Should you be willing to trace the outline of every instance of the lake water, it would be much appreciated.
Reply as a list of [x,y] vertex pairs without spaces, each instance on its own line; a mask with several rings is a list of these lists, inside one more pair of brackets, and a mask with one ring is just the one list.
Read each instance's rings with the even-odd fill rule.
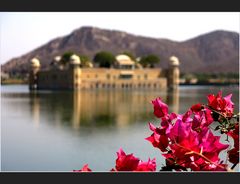
[[145,161],[149,158],[156,157],[159,170],[164,163],[159,150],[154,148],[145,138],[152,134],[148,127],[148,121],[158,126],[159,120],[154,117],[151,101],[157,97],[161,97],[170,107],[170,112],[183,113],[193,104],[200,102],[207,103],[206,95],[210,93],[216,94],[221,89],[224,96],[230,93],[234,94],[232,99],[235,104],[235,113],[239,108],[239,86],[181,86],[178,92],[173,93],[169,93],[162,91],[132,91],[128,90],[110,91],[89,91],[71,92],[67,91],[61,92],[42,91],[34,92],[29,92],[27,85],[7,85],[1,87],[1,171],[71,171],[74,169],[80,169],[86,162],[93,171],[108,171],[115,166],[116,153],[120,147],[127,153],[134,153],[135,156]]

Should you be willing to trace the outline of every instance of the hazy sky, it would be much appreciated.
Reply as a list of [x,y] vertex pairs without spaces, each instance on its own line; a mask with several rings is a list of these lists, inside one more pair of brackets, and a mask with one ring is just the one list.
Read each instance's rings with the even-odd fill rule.
[[137,35],[147,36],[157,38],[165,38],[177,41],[183,41],[208,32],[221,29],[221,30],[234,31],[239,33],[240,27],[240,12],[185,12],[140,12],[83,12],[32,12],[0,12],[0,60],[1,64],[14,57],[18,57],[44,44],[57,37],[69,34],[74,30],[82,26],[93,26],[101,28],[117,30],[123,31]]

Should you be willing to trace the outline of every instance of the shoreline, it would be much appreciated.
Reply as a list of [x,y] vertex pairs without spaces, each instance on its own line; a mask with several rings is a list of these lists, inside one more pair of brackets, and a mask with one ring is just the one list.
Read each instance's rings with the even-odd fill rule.
[[[202,85],[207,86],[224,86],[235,85],[239,85],[239,83],[199,83],[191,84],[188,83],[184,84],[179,84],[179,86],[204,86]],[[24,81],[20,81],[20,80],[18,81],[1,81],[1,85],[28,85],[28,82]]]
[[239,85],[239,83],[197,83],[195,84],[179,84],[179,86],[226,86],[235,85]]

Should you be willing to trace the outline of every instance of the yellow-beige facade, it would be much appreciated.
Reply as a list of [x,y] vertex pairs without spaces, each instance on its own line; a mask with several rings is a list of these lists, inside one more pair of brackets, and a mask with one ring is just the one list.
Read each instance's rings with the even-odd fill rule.
[[177,88],[179,84],[179,75],[180,75],[178,58],[174,56],[169,58],[169,68],[164,70],[160,68],[142,68],[140,64],[136,64],[136,62],[132,61],[128,56],[124,55],[120,55],[116,56],[116,61],[115,65],[111,68],[104,68],[94,67],[91,65],[88,67],[82,67],[81,62],[79,57],[73,54],[70,59],[69,64],[65,66],[60,65],[60,57],[55,57],[51,65],[50,69],[46,70],[41,70],[41,66],[40,61],[36,58],[31,59],[31,68],[29,78],[29,88],[32,90],[69,90],[92,89],[158,89]]

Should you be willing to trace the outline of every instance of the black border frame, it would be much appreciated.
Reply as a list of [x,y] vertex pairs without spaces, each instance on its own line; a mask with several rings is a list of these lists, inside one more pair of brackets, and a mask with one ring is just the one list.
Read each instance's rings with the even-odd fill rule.
[[114,11],[112,12],[121,11],[156,11],[167,12],[190,11],[194,12],[199,11],[230,11],[239,12],[240,8],[239,4],[237,0],[227,0],[229,1],[217,0],[208,1],[200,0],[164,0],[166,1],[154,0],[147,1],[141,0],[114,0],[87,0],[83,1],[77,0],[51,0],[53,1],[45,0],[6,0],[1,2],[0,11],[79,11],[83,12],[106,11]]
[[1,173],[1,181],[7,181],[3,183],[25,183],[23,184],[31,183],[29,184],[38,183],[46,183],[50,182],[57,183],[57,182],[68,183],[73,180],[78,183],[84,183],[82,182],[91,183],[91,182],[98,183],[105,183],[109,181],[111,183],[145,183],[143,184],[150,183],[173,183],[171,182],[178,183],[190,184],[197,183],[217,183],[219,184],[224,183],[235,182],[239,180],[239,172],[223,173],[213,173],[209,172],[209,173],[198,172],[196,173],[180,172],[166,173],[168,172],[154,173],[126,173],[116,172],[118,173],[110,172],[105,173],[99,172],[93,173]]
[[[70,11],[85,12],[133,12],[147,12],[151,11],[162,12],[214,12],[224,12],[228,11],[233,12],[240,12],[240,7],[238,1],[234,0],[226,1],[219,0],[215,1],[183,0],[172,0],[162,1],[154,0],[150,1],[136,0],[132,0],[132,2],[125,0],[116,1],[112,0],[88,0],[84,1],[76,0],[75,1],[71,0],[66,1],[62,0],[55,1],[37,0],[7,0],[2,2],[1,0],[0,11],[5,12],[32,12],[39,11],[44,12],[55,11],[59,12],[60,11],[66,12]],[[167,183],[171,182],[182,183],[207,183],[211,182],[218,183],[225,183],[238,181],[239,177],[239,172],[227,173],[223,172],[215,173],[209,172],[193,173],[167,172],[145,173],[116,173],[104,172],[82,173],[68,173],[60,172],[58,173],[52,172],[1,172],[1,182],[6,181],[3,183],[33,183],[38,182],[45,183],[53,181],[54,183],[59,182],[69,183],[69,181],[73,179],[77,183],[89,182],[100,183],[108,181],[112,183],[120,182],[129,183],[131,182],[136,183],[141,182],[146,184],[152,182]]]

